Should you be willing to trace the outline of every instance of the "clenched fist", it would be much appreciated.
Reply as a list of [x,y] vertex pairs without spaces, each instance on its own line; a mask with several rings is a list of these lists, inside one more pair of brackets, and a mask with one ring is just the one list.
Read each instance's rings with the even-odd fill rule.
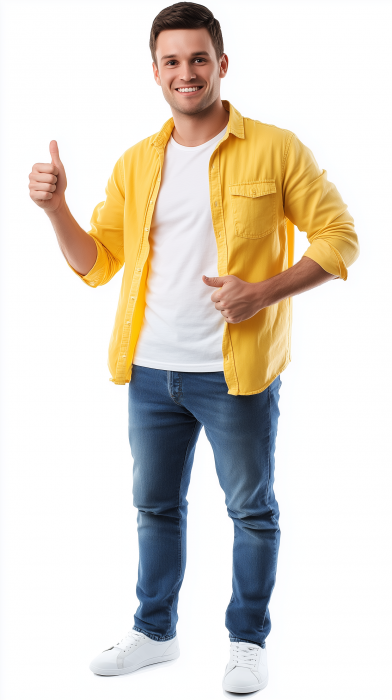
[[56,140],[51,140],[49,147],[52,163],[35,163],[29,176],[30,181],[29,186],[31,199],[40,207],[48,212],[53,212],[66,200],[64,195],[67,185],[67,181],[64,167],[60,159],[58,146]]

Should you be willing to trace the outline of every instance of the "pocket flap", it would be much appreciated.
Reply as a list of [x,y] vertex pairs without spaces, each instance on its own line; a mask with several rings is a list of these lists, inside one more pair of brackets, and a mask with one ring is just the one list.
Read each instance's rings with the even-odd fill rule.
[[276,192],[276,186],[274,180],[265,180],[251,183],[234,184],[229,186],[229,190],[231,195],[236,195],[253,198],[259,197],[265,195],[271,194]]

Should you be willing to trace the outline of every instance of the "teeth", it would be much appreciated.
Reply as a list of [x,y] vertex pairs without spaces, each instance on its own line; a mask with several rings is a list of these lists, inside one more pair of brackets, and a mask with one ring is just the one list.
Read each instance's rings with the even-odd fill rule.
[[200,88],[198,87],[192,87],[188,88],[179,88],[178,91],[181,92],[193,92],[198,90]]

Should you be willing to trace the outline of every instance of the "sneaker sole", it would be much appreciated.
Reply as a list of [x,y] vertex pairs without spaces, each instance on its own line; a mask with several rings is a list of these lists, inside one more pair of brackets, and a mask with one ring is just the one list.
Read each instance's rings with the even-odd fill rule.
[[222,685],[223,689],[230,692],[239,693],[247,693],[252,692],[263,689],[267,686],[268,682],[268,677],[263,683],[250,686],[243,687],[232,685],[223,681]]
[[176,659],[180,656],[180,650],[164,657],[145,660],[134,666],[128,667],[121,669],[109,669],[105,670],[97,667],[90,666],[90,670],[94,673],[98,675],[109,676],[117,675],[121,675],[133,672],[137,670],[142,667]]

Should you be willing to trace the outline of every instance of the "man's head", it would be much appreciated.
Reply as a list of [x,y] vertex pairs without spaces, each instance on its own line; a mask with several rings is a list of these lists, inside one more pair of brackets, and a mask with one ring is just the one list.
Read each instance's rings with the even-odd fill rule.
[[205,6],[190,2],[179,2],[161,11],[155,18],[152,25],[150,37],[150,46],[155,80],[162,88],[164,97],[173,109],[185,114],[198,114],[214,103],[220,94],[220,81],[226,74],[228,66],[228,58],[224,52],[223,41],[220,25],[211,12]]

